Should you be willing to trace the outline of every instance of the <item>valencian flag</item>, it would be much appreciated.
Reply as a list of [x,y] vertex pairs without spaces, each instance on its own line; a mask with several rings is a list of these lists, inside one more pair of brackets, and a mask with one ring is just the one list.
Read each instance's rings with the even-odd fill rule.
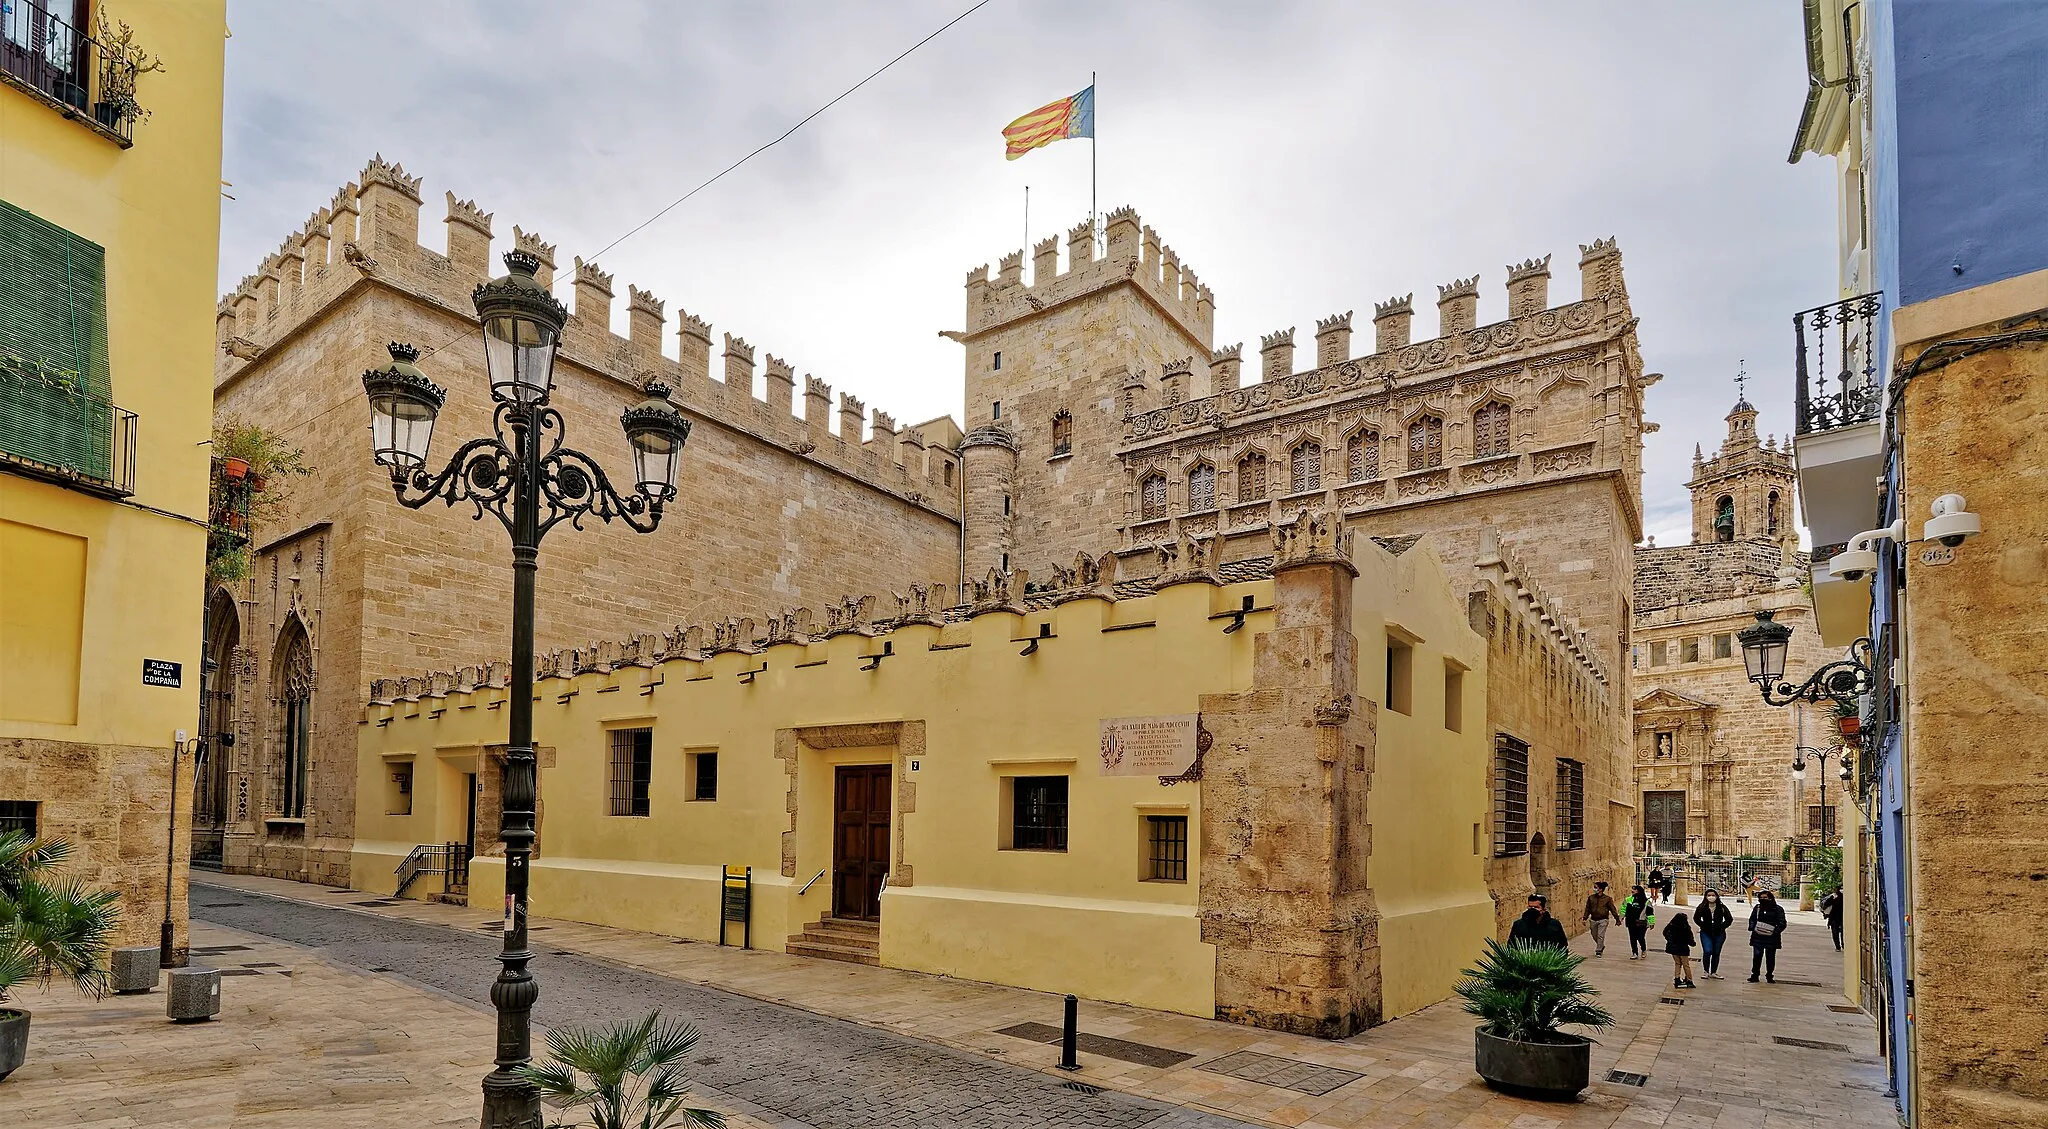
[[1094,138],[1094,88],[1092,84],[1088,88],[1035,110],[1017,119],[1003,129],[1006,146],[1006,159],[1014,160],[1037,148],[1058,140],[1083,137]]

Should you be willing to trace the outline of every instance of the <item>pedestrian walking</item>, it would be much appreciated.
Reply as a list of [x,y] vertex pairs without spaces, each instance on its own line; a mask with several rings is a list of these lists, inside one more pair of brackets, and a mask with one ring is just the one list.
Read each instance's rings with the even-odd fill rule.
[[1695,943],[1693,928],[1685,912],[1680,912],[1664,927],[1665,951],[1672,956],[1674,964],[1674,988],[1692,988],[1696,986],[1692,979],[1691,951]]
[[1841,890],[1830,890],[1822,899],[1819,906],[1829,925],[1835,949],[1839,952],[1844,949],[1843,934],[1843,906],[1844,900]]
[[1541,945],[1568,949],[1568,939],[1560,922],[1548,913],[1547,898],[1542,894],[1530,893],[1526,911],[1511,927],[1509,944]]
[[1610,923],[1618,914],[1617,906],[1607,891],[1608,883],[1604,881],[1595,881],[1594,891],[1586,900],[1583,910],[1583,918],[1596,946],[1595,957],[1604,956],[1605,939]]
[[1640,959],[1647,951],[1646,939],[1649,928],[1654,922],[1654,907],[1642,884],[1636,884],[1622,905],[1622,917],[1630,939],[1631,960]]
[[[1657,867],[1653,867],[1647,877],[1647,882],[1650,892],[1661,896],[1667,879],[1663,870]],[[1668,901],[1668,897],[1661,899]]]
[[1752,971],[1747,982],[1756,983],[1760,971],[1767,982],[1775,982],[1774,976],[1776,959],[1787,923],[1785,913],[1770,889],[1760,889],[1757,893],[1757,900],[1749,916],[1750,943],[1753,949]]
[[1732,926],[1733,914],[1723,902],[1717,888],[1709,887],[1703,894],[1701,905],[1694,916],[1700,940],[1702,972],[1709,979],[1722,979],[1719,969],[1727,933]]

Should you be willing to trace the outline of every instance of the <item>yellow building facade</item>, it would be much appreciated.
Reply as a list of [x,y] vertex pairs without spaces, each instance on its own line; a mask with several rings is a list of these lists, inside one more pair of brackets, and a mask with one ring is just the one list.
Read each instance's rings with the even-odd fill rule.
[[[1488,772],[1496,747],[1492,699],[1554,695],[1558,682],[1489,679],[1491,654],[1528,655],[1541,605],[1441,562],[1427,540],[1353,541],[1326,517],[1302,514],[1270,557],[1220,565],[1192,540],[1162,553],[1156,576],[1118,582],[1114,554],[1033,582],[1024,573],[992,574],[948,602],[944,585],[915,588],[886,619],[866,599],[757,624],[743,619],[540,657],[535,726],[540,753],[540,847],[531,878],[535,914],[687,937],[833,957],[1336,1036],[1440,1000],[1497,924]],[[376,682],[360,728],[353,886],[392,894],[419,844],[473,845],[468,903],[493,907],[502,900],[503,862],[491,856],[507,691],[502,664]],[[721,882],[751,867],[751,910],[743,921],[721,922]],[[1602,833],[1584,857],[1606,877],[1626,847]],[[403,893],[436,895],[445,879],[422,874]],[[1587,712],[1604,711],[1601,686],[1588,678]],[[1172,732],[1157,748],[1131,732]]]
[[0,823],[74,841],[73,873],[122,893],[119,944],[154,944],[164,915],[168,866],[176,949],[183,951],[185,843],[171,844],[174,758],[183,788],[193,761],[177,742],[195,735],[200,676],[200,582],[206,536],[213,299],[217,260],[225,11],[221,2],[89,5],[64,3],[16,0],[4,25],[8,49],[0,66]]

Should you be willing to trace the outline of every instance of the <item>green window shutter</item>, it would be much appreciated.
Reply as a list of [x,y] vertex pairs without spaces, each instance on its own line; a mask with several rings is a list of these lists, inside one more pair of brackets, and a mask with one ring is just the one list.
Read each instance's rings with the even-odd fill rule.
[[102,247],[0,200],[0,452],[52,466],[67,467],[94,478],[108,479],[111,468],[112,419],[105,300],[105,257]]

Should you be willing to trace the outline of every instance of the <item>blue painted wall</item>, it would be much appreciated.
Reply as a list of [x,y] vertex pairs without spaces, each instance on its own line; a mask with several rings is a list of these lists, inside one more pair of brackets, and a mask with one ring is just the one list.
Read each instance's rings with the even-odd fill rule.
[[1911,304],[2048,268],[2048,105],[2048,7],[2036,0],[1877,0],[1870,15],[1875,80],[1873,115],[1876,168],[1895,183],[1878,191],[1878,247],[1890,243],[1894,262],[1878,274],[1899,305]]

